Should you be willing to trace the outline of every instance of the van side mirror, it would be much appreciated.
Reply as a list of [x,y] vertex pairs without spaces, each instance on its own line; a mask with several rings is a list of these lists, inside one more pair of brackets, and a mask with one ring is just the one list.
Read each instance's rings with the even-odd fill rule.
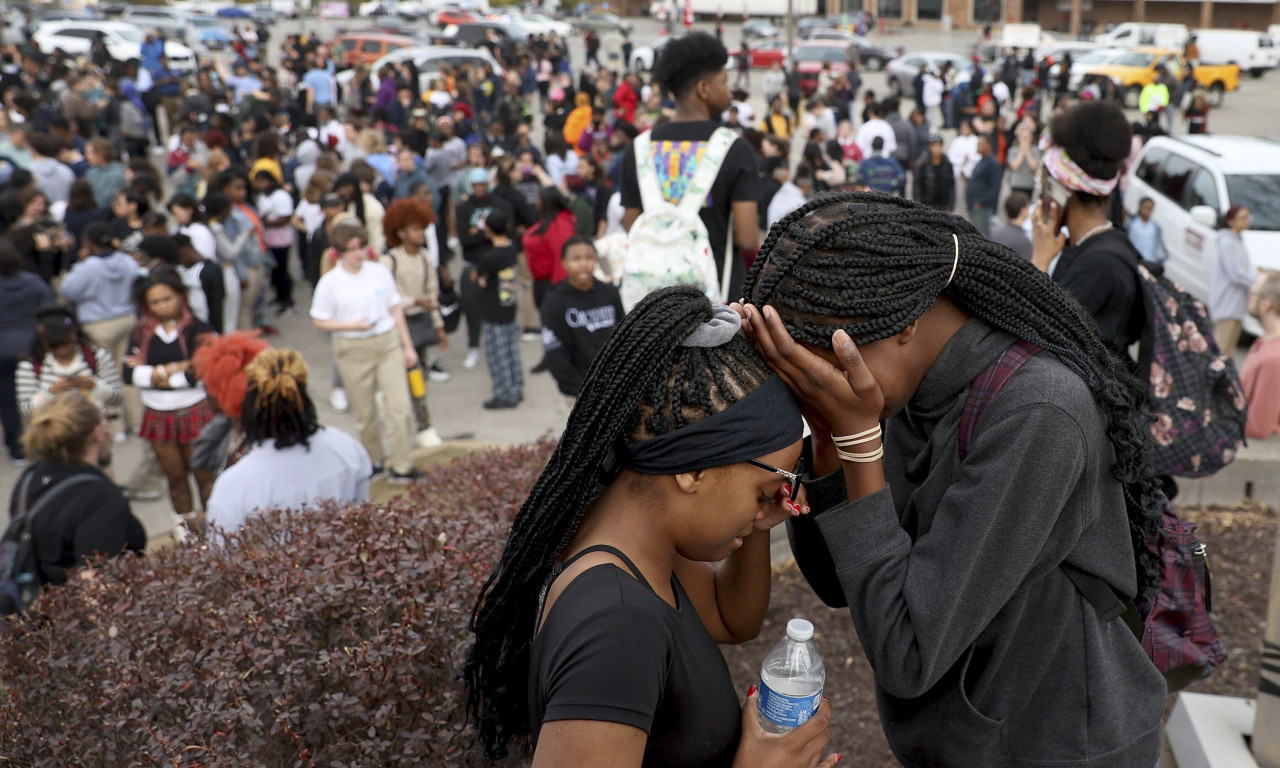
[[1212,229],[1217,227],[1219,216],[1218,212],[1210,206],[1204,205],[1198,205],[1192,207],[1190,211],[1191,219],[1201,225]]

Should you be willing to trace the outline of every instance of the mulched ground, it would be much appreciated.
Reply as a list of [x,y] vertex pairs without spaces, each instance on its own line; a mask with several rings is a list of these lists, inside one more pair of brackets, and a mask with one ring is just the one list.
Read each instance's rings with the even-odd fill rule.
[[[758,678],[760,664],[770,647],[783,635],[788,618],[805,617],[815,624],[815,637],[827,668],[826,694],[834,706],[832,750],[843,753],[842,767],[876,768],[896,766],[880,727],[873,689],[873,678],[846,611],[826,608],[810,591],[799,572],[792,567],[776,577],[771,607],[759,639],[741,646],[723,648],[738,690],[744,693]],[[1276,546],[1278,516],[1273,509],[1184,509],[1183,516],[1200,524],[1200,538],[1208,545],[1216,623],[1231,653],[1227,662],[1208,679],[1190,687],[1194,691],[1252,698],[1256,692],[1271,568]]]

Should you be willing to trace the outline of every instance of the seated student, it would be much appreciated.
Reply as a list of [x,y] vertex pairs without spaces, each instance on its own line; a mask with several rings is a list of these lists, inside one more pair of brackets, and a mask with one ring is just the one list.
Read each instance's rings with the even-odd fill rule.
[[[120,488],[104,473],[112,458],[112,430],[100,406],[81,390],[73,389],[59,394],[34,411],[22,442],[31,464],[17,480],[9,503],[10,524],[3,539],[13,541],[22,533],[24,515],[31,513],[29,532],[34,545],[38,586],[64,583],[85,559],[97,555],[116,555],[125,551],[141,552],[146,544],[146,532],[133,514]],[[19,606],[5,593],[0,593],[0,614],[14,613]]]
[[239,421],[250,450],[218,477],[208,503],[208,523],[227,533],[236,530],[258,510],[296,508],[331,498],[343,504],[367,501],[373,466],[369,455],[359,442],[341,430],[319,426],[314,404],[307,392],[308,369],[301,355],[293,350],[265,349],[244,369],[246,386]]
[[[471,712],[488,755],[499,758],[513,741],[532,744],[534,766],[815,766],[829,738],[830,704],[824,701],[815,717],[786,735],[766,735],[759,725],[754,694],[740,707],[719,643],[738,643],[756,636],[764,619],[770,587],[769,528],[807,509],[797,495],[802,422],[796,403],[741,334],[737,315],[686,285],[653,291],[618,325],[591,368],[558,446],[513,524],[500,564],[477,601],[473,622],[476,637],[464,670]],[[819,767],[830,768],[840,756],[831,754]]]
[[[792,541],[802,571],[827,602],[846,604],[875,675],[882,725],[894,752],[903,763],[924,766],[1086,766],[1152,766],[1160,756],[1166,682],[1124,620],[1099,613],[1076,585],[1075,577],[1129,599],[1159,586],[1159,562],[1145,547],[1167,502],[1152,476],[1142,398],[1080,304],[1019,257],[991,243],[966,221],[916,202],[856,192],[814,199],[772,229],[745,284],[747,331],[796,395],[813,430],[814,478],[806,484],[816,517],[793,520]],[[986,386],[973,383],[996,363],[1014,371],[961,443],[963,418]]]
[[546,363],[562,394],[571,398],[576,397],[591,363],[624,315],[619,290],[613,285],[598,281],[593,277],[598,258],[594,244],[588,237],[574,236],[564,243],[561,259],[567,278],[551,288],[542,306],[542,334]]
[[36,311],[35,338],[29,356],[19,361],[16,374],[17,401],[21,414],[28,419],[33,412],[63,392],[75,389],[90,394],[101,406],[118,407],[122,401],[122,390],[116,362],[108,351],[96,345],[82,333],[72,311],[59,305],[49,305]]
[[1270,271],[1259,276],[1250,293],[1249,311],[1262,325],[1264,334],[1254,342],[1243,365],[1241,376],[1249,406],[1245,433],[1248,438],[1265,439],[1280,431],[1280,272]]

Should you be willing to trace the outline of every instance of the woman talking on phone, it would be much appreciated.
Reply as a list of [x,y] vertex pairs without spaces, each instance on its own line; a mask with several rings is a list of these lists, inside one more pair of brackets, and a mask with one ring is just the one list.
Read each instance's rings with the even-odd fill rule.
[[471,624],[476,637],[465,667],[469,714],[478,722],[480,739],[491,758],[503,757],[511,744],[532,749],[534,768],[573,766],[616,768],[699,766],[779,768],[833,766],[840,756],[821,757],[829,735],[830,704],[823,702],[814,718],[783,736],[765,734],[759,725],[755,695],[740,708],[718,643],[742,643],[758,634],[769,601],[769,528],[805,510],[797,477],[802,425],[796,402],[742,335],[737,315],[688,286],[659,289],[641,301],[610,336],[587,375],[560,442],[514,522],[501,561],[480,595]]
[[806,486],[815,517],[792,520],[793,547],[802,570],[826,601],[846,603],[875,676],[882,725],[897,759],[910,766],[1151,768],[1160,757],[1165,681],[1125,622],[1096,609],[1077,584],[1092,583],[1116,604],[1159,587],[1158,561],[1145,547],[1166,502],[1152,480],[1141,386],[1126,373],[1077,302],[1014,252],[987,239],[962,218],[895,197],[862,192],[819,195],[773,226],[744,284],[748,334],[797,397],[813,431],[814,477]]
[[[1040,176],[1041,198],[1033,220],[1033,263],[1086,309],[1096,322],[1103,341],[1121,359],[1128,360],[1128,347],[1139,339],[1145,319],[1136,269],[1140,257],[1123,229],[1114,228],[1107,215],[1107,202],[1119,182],[1130,149],[1131,129],[1121,109],[1113,103],[1085,101],[1052,119],[1043,152]],[[1069,236],[1060,235],[1065,225]]]

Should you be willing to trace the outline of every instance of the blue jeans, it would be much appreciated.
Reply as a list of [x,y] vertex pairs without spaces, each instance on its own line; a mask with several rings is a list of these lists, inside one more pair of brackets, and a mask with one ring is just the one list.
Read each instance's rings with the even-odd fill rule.
[[992,210],[987,207],[976,208],[973,204],[969,204],[969,218],[971,222],[984,236],[989,237],[990,233],[990,225],[992,214]]

